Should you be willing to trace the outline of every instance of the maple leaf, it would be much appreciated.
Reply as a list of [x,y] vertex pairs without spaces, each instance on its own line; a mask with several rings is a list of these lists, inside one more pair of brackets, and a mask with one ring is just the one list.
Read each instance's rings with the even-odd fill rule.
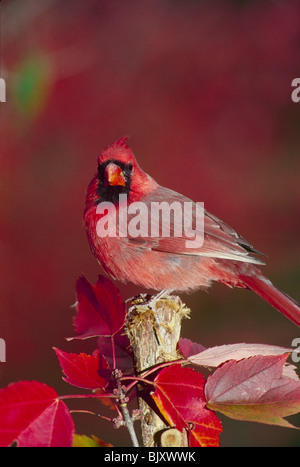
[[0,446],[4,447],[12,444],[15,440],[19,447],[71,447],[73,442],[74,424],[70,413],[65,403],[59,399],[55,390],[45,384],[35,381],[20,381],[0,390]]
[[108,385],[110,374],[109,366],[105,358],[99,351],[95,351],[91,356],[84,353],[77,354],[64,352],[56,348],[54,348],[60,364],[65,375],[64,380],[70,384],[82,388],[94,390],[92,389],[104,388]]
[[205,386],[205,394],[207,401],[207,407],[220,412],[231,418],[289,427],[294,427],[284,417],[298,413],[300,409],[300,381],[286,376],[284,372],[284,367],[288,354],[283,355],[256,356],[238,361],[232,360],[225,363],[220,367],[209,377]]
[[185,338],[180,338],[178,342],[178,348],[184,357],[187,358],[192,355],[194,355],[203,352],[206,348],[200,344],[194,342],[189,339]]
[[88,337],[101,336],[111,336],[117,333],[123,326],[125,321],[126,311],[125,305],[122,301],[119,291],[110,280],[103,276],[99,275],[96,286],[92,285],[83,275],[77,280],[76,289],[77,299],[76,306],[77,314],[74,319],[74,325],[78,336],[68,339],[83,339]]
[[228,344],[204,349],[198,353],[191,354],[190,351],[187,359],[192,363],[202,366],[212,367],[216,367],[229,360],[240,360],[258,355],[282,355],[292,351],[290,349],[271,345],[261,344],[253,344],[240,343],[236,344]]
[[169,424],[182,432],[185,428],[189,433],[189,443],[191,447],[204,446],[219,446],[219,434],[222,430],[221,423],[217,416],[210,410],[205,407],[206,403],[204,395],[205,378],[199,373],[190,368],[184,368],[179,364],[175,364],[160,371],[155,380],[155,392],[151,394],[157,405],[161,413]]
[[124,328],[122,328],[112,337],[106,337],[100,336],[97,341],[98,347],[100,351],[105,357],[111,367],[113,367],[113,357],[115,358],[116,366],[119,369],[133,371],[133,358],[130,346],[130,342],[128,337],[125,333]]

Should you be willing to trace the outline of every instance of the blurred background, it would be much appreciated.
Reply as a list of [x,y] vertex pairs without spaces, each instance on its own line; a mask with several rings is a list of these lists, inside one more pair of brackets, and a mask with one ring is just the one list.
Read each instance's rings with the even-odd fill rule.
[[[71,352],[90,351],[96,347],[96,341],[66,342],[65,337],[74,335],[72,323],[76,279],[83,273],[93,284],[101,270],[89,249],[82,220],[86,187],[96,170],[96,157],[104,147],[124,135],[130,135],[129,143],[142,167],[161,184],[204,203],[206,208],[232,226],[267,256],[266,274],[279,287],[300,302],[300,265],[300,105],[291,101],[291,81],[300,75],[300,5],[298,1],[249,1],[153,0],[149,1],[80,0],[7,0],[1,2],[1,77],[7,81],[6,103],[0,103],[1,121],[1,282],[0,337],[6,340],[7,362],[0,364],[0,388],[20,379],[39,380],[55,387],[60,395],[77,391],[64,382],[52,346]],[[182,335],[206,346],[243,342],[289,346],[299,334],[299,329],[258,297],[247,291],[216,285],[208,292],[197,292],[182,298],[192,310],[191,320],[184,321]],[[221,439],[222,446],[299,446],[299,431],[234,421],[221,417],[224,429]],[[113,430],[108,422],[78,413],[74,416],[77,433],[94,434],[115,445],[127,446],[130,441],[125,429]],[[131,286],[118,285],[125,299],[140,291]],[[299,418],[291,416],[290,421],[300,426]],[[76,400],[72,407],[87,408]],[[98,402],[95,410],[103,411]]]

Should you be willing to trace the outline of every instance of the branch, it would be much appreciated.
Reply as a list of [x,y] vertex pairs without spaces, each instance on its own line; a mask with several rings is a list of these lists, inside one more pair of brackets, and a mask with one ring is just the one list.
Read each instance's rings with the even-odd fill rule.
[[133,447],[139,447],[139,444],[136,435],[133,423],[133,421],[128,410],[127,403],[120,403],[120,407],[122,412],[123,418],[127,428],[132,441]]
[[[177,360],[179,357],[177,349],[177,344],[180,336],[181,328],[181,321],[183,317],[187,317],[190,311],[182,303],[179,297],[168,297],[157,301],[155,310],[140,305],[138,299],[133,303],[127,315],[126,331],[131,343],[131,347],[134,357],[136,375],[142,376],[137,384],[139,409],[141,410],[141,422],[143,445],[147,447],[165,445],[163,440],[166,436],[166,431],[170,428],[157,409],[154,402],[147,391],[143,391],[143,380],[145,376],[152,373],[152,368],[157,365]],[[184,435],[178,431],[179,436],[174,437],[174,443],[173,447],[185,445]]]

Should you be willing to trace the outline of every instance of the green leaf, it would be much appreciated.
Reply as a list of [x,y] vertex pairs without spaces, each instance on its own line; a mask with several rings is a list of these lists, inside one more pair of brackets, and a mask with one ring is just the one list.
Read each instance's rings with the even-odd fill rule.
[[93,435],[90,437],[85,435],[81,435],[75,434],[73,438],[73,447],[112,447],[112,444],[108,443],[106,443],[97,437]]

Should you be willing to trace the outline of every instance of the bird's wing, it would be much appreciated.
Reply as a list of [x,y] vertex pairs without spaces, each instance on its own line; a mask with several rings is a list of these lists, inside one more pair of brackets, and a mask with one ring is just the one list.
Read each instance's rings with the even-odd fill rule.
[[[205,210],[202,206],[195,203],[182,195],[164,187],[159,187],[142,199],[143,206],[137,207],[136,213],[128,216],[126,239],[129,246],[137,248],[143,248],[168,254],[185,255],[227,259],[258,264],[264,264],[264,262],[250,254],[260,254],[252,245],[227,224]],[[163,208],[162,202],[166,202],[166,206],[173,207],[170,211],[166,210],[163,215],[158,216],[154,206],[158,205]],[[185,202],[188,207],[186,212],[190,214],[190,222],[185,222],[183,216]],[[201,240],[201,234],[203,239],[201,246],[191,243],[196,234]],[[201,216],[204,221],[204,238],[202,234],[200,222]],[[124,230],[121,236],[125,236]],[[178,215],[181,211],[182,216]],[[177,215],[174,214],[177,209]]]

